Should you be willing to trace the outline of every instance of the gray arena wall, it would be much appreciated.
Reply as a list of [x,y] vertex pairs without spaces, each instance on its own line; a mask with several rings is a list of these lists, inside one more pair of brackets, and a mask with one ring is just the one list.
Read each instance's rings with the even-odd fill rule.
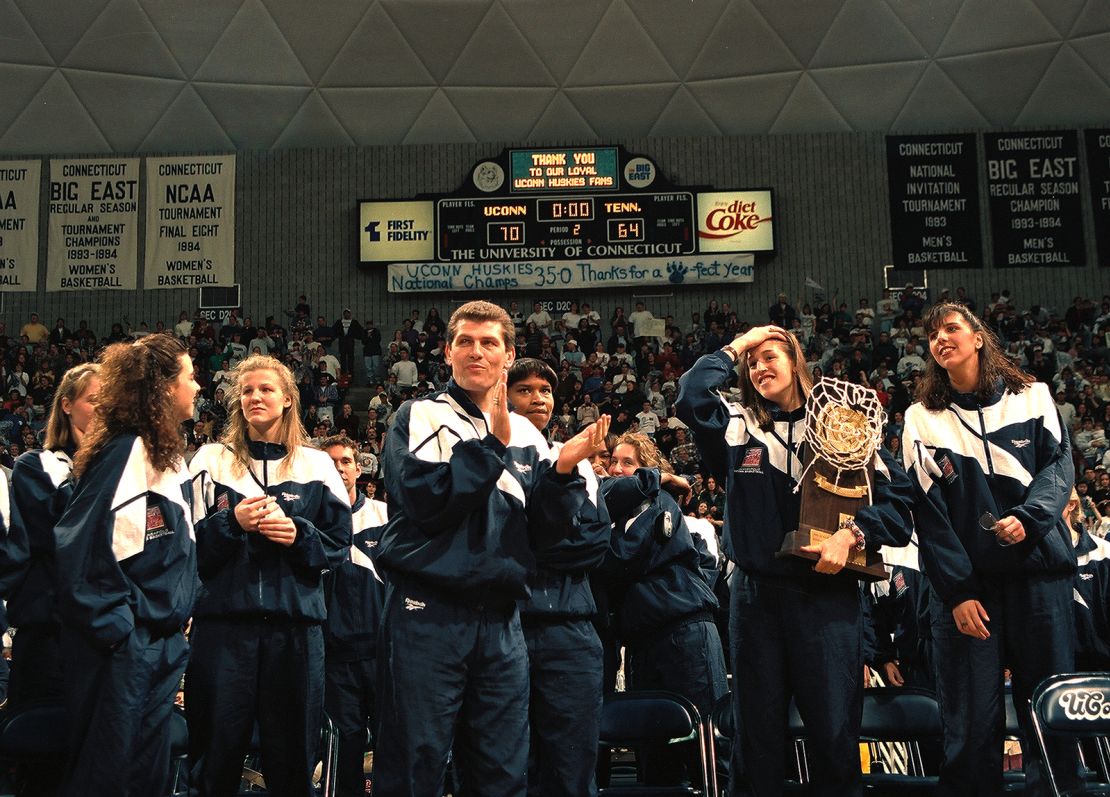
[[[778,251],[756,256],[755,283],[693,288],[648,286],[641,290],[602,289],[581,293],[388,293],[384,268],[362,268],[357,263],[357,204],[360,199],[406,199],[420,193],[450,193],[462,185],[475,163],[513,144],[459,144],[238,152],[237,157],[236,279],[242,286],[243,309],[257,323],[292,306],[299,294],[306,294],[314,311],[334,321],[346,306],[361,320],[375,319],[386,338],[411,309],[437,306],[443,315],[469,298],[487,298],[506,305],[516,299],[529,313],[532,300],[564,298],[590,302],[606,318],[618,304],[630,312],[638,296],[658,317],[672,312],[681,325],[712,298],[729,302],[743,319],[765,324],[768,306],[780,290],[793,300],[813,297],[804,284],[808,276],[853,308],[861,296],[874,303],[881,295],[884,264],[891,262],[891,241],[883,134],[853,132],[710,138],[649,138],[599,142],[551,141],[550,146],[616,144],[653,159],[664,176],[676,184],[727,189],[772,187]],[[84,318],[101,337],[116,320],[175,323],[180,310],[194,311],[198,301],[197,289],[45,293],[6,292],[0,317],[15,332],[33,310],[50,326],[59,315],[73,327]],[[1110,271],[1097,266],[1089,190],[1082,194],[1088,265],[1083,268],[990,268],[928,272],[932,291],[964,285],[982,308],[992,291],[1008,288],[1020,308],[1039,302],[1062,312],[1076,294],[1095,298],[1110,291]],[[980,173],[980,205],[985,257],[990,257],[990,238],[984,174]],[[40,286],[44,281],[47,255],[45,234],[40,237]],[[144,250],[145,220],[140,212],[139,249]],[[40,212],[45,230],[46,196]]]

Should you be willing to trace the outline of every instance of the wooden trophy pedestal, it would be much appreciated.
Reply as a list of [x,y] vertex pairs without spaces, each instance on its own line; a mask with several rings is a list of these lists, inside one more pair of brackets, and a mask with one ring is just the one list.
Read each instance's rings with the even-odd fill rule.
[[[776,558],[794,556],[814,561],[820,558],[818,554],[800,550],[803,546],[816,545],[834,534],[845,520],[852,519],[861,508],[868,505],[868,478],[874,483],[873,463],[868,465],[868,469],[841,473],[839,483],[836,483],[836,471],[819,457],[806,475],[801,490],[801,507],[798,530],[787,533]],[[880,554],[876,552],[851,550],[843,572],[865,581],[881,581],[889,577]]]

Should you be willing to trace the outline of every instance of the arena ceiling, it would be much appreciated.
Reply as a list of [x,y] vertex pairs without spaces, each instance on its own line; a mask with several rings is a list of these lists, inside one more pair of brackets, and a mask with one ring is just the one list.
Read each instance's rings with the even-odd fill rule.
[[0,154],[168,152],[466,142],[584,141],[649,136],[707,136],[840,131],[900,131],[1058,126],[1081,127],[1110,123],[1110,3],[1102,0],[506,0],[0,0]]

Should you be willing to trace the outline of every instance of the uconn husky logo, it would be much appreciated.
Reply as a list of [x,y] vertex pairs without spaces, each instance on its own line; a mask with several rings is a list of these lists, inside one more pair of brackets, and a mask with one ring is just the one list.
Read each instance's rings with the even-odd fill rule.
[[1102,691],[1091,691],[1083,689],[1074,689],[1065,692],[1059,696],[1058,701],[1067,718],[1071,720],[1087,720],[1092,721],[1110,718],[1110,703]]

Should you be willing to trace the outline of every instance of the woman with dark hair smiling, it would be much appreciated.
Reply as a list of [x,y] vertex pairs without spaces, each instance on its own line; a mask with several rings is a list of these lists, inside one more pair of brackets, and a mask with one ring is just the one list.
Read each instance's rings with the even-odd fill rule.
[[[993,333],[963,305],[945,303],[933,306],[923,319],[932,355],[904,421],[903,454],[917,492],[914,515],[925,571],[933,587],[932,622],[937,664],[937,691],[943,718],[945,755],[941,770],[941,794],[996,794],[1002,791],[1003,667],[1011,669],[1014,705],[1025,706],[1037,682],[1051,674],[1070,671],[1073,666],[1072,578],[1077,566],[1069,532],[1061,517],[1074,476],[1069,439],[1060,422],[1049,389],[1018,368],[1001,349]],[[1035,747],[1026,744],[1025,765],[1027,790],[1034,794],[1043,783]],[[1074,775],[1074,748],[1058,747],[1052,755],[1071,758],[1072,766],[1053,769]],[[1028,712],[1018,711],[1025,739],[1035,738]]]
[[165,794],[169,778],[170,747],[169,722],[173,702],[189,652],[182,630],[191,612],[197,588],[195,547],[181,424],[192,417],[198,386],[193,377],[193,366],[182,344],[169,334],[151,334],[136,341],[109,346],[102,357],[97,407],[75,460],[76,489],[55,528],[57,583],[66,587],[58,592],[58,611],[62,621],[61,646],[69,727],[69,759],[61,795],[107,794],[140,796]]

